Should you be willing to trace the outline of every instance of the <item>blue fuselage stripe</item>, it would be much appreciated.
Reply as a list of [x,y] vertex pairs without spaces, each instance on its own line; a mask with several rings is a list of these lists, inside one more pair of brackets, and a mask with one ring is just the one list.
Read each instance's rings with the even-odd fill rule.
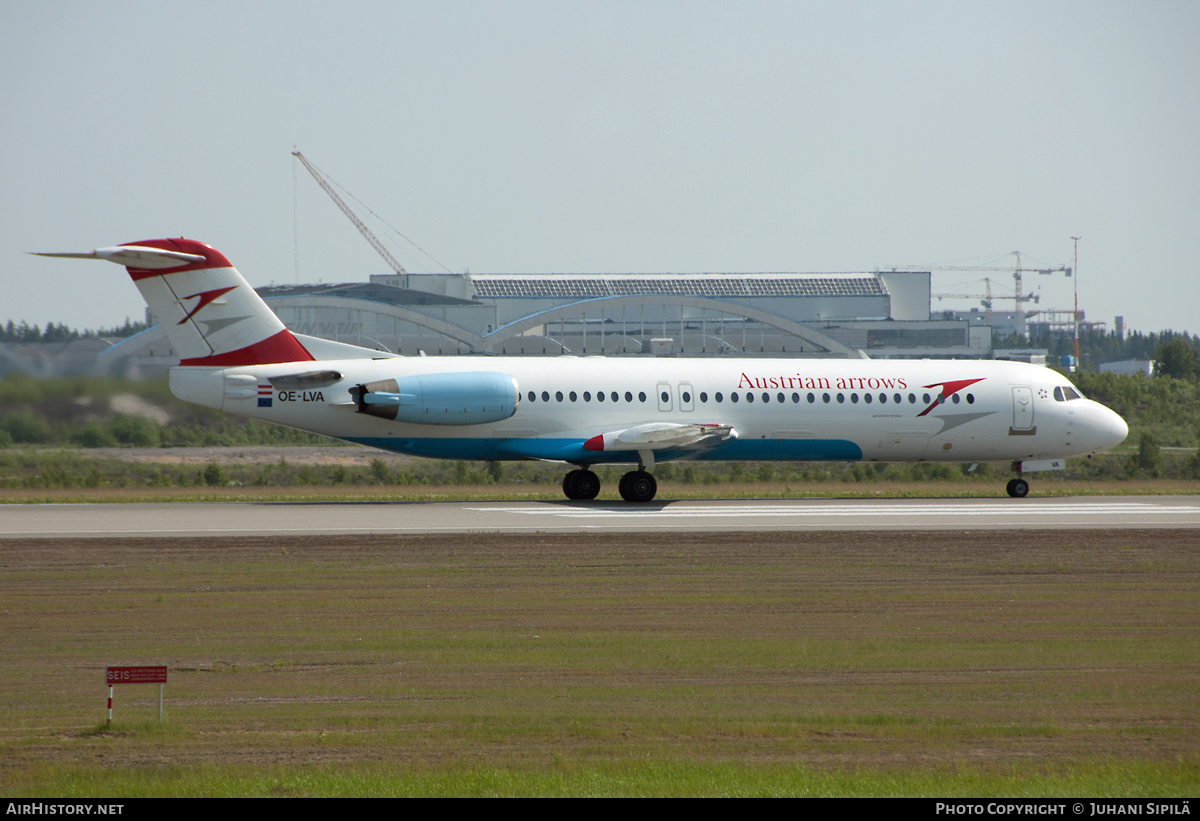
[[[473,438],[345,437],[347,441],[404,454],[433,458],[469,460],[494,460],[535,459],[594,464],[611,463],[636,463],[639,457],[635,451],[613,451],[603,452],[587,450],[580,439],[533,438],[502,440]],[[856,461],[864,457],[861,448],[853,442],[839,439],[760,439],[749,441],[732,441],[699,453],[683,450],[655,451],[655,459],[662,461],[684,457],[700,460]]]

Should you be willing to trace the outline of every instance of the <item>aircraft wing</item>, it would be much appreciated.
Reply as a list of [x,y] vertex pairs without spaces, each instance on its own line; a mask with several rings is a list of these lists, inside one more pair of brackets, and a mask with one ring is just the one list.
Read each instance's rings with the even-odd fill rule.
[[652,451],[657,450],[704,449],[738,437],[734,426],[717,423],[686,424],[664,423],[650,423],[620,430],[607,432],[592,437],[584,442],[584,449],[595,451]]

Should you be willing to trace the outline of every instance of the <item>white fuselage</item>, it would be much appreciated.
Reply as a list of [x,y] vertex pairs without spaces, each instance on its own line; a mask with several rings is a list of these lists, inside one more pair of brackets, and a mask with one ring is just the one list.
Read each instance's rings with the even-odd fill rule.
[[[593,450],[583,444],[601,434],[655,424],[730,426],[734,434],[704,448],[654,449],[655,459],[1017,462],[1056,459],[1093,452],[1120,443],[1128,433],[1124,421],[1114,412],[1077,394],[1064,376],[1044,367],[1011,362],[919,360],[606,358],[562,356],[545,358],[463,357],[413,357],[332,360],[218,368],[179,367],[172,371],[171,388],[181,398],[226,411],[402,453],[439,458],[492,460],[547,459],[582,465],[639,461],[638,450]],[[357,385],[413,375],[500,372],[515,379],[519,400],[511,417],[482,425],[407,424],[360,413],[349,391]],[[318,368],[341,376],[322,387],[297,390],[273,386],[269,379]]]

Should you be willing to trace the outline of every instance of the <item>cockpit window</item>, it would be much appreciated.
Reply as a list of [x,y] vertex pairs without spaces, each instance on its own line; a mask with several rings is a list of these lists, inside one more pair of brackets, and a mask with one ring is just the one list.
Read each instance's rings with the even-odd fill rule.
[[1053,397],[1057,402],[1070,401],[1083,398],[1081,394],[1074,388],[1070,386],[1056,386],[1053,392]]
[[1063,390],[1061,386],[1056,386],[1053,392],[1053,396],[1054,400],[1060,402],[1065,401]]

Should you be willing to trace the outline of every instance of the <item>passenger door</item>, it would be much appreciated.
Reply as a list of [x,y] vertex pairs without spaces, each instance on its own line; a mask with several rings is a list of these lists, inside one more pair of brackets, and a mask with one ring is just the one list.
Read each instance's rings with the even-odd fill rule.
[[1012,388],[1013,400],[1013,420],[1009,435],[1032,435],[1036,433],[1036,428],[1034,414],[1034,400],[1032,388],[1024,386],[1017,386]]

